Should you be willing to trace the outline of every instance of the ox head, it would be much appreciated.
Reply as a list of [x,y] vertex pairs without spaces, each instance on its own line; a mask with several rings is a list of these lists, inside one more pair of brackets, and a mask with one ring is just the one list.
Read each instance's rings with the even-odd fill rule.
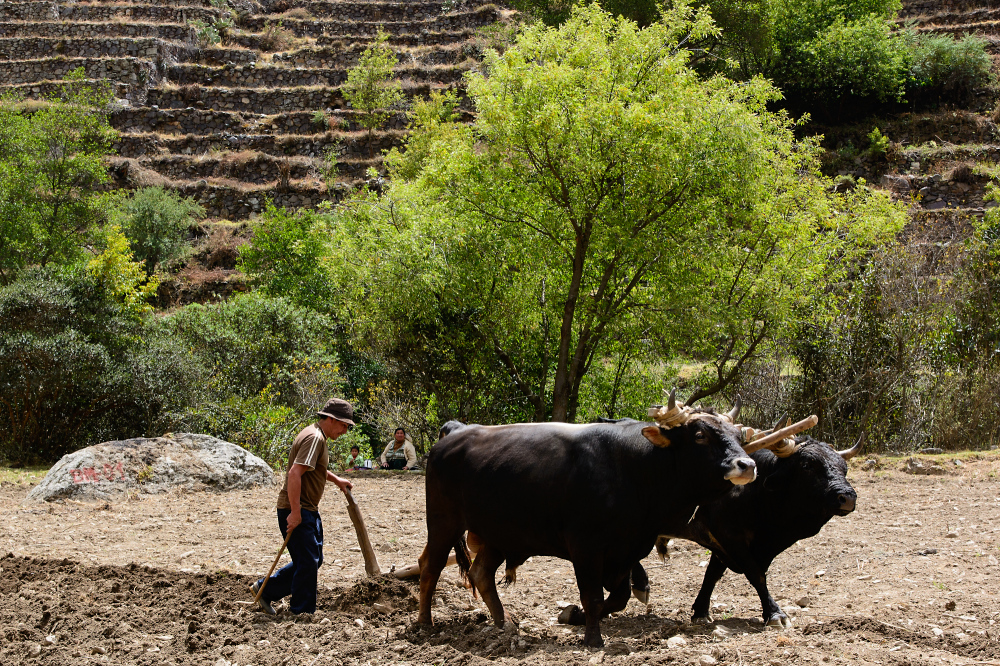
[[846,477],[848,469],[846,461],[858,453],[863,445],[863,435],[854,446],[844,451],[838,451],[825,443],[806,436],[795,438],[796,448],[793,453],[777,460],[773,470],[764,476],[763,483],[766,489],[780,492],[801,509],[822,516],[824,522],[834,515],[846,516],[856,508],[857,493]]
[[745,453],[740,446],[741,432],[727,416],[710,411],[695,409],[677,403],[675,390],[670,393],[667,405],[651,407],[647,414],[656,421],[656,425],[646,426],[642,431],[643,436],[655,446],[676,448],[684,458],[691,458],[694,464],[706,462],[717,467],[723,479],[737,485],[748,484],[756,479],[756,462]]

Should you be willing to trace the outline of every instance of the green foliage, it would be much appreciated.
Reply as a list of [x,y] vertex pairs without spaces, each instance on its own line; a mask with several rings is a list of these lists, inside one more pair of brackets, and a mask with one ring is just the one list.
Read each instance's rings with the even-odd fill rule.
[[868,153],[872,156],[880,158],[886,156],[890,144],[890,140],[882,134],[878,127],[875,127],[867,136],[869,143]]
[[911,63],[910,68],[911,78],[909,95],[916,98],[947,98],[958,101],[965,99],[976,89],[988,85],[991,80],[991,58],[986,49],[988,44],[985,39],[972,35],[965,35],[957,40],[948,34],[912,33],[910,37]]
[[[906,40],[901,37],[884,15],[873,13],[853,20],[838,16],[829,24],[818,29],[815,34],[799,42],[779,42],[781,50],[772,71],[776,81],[791,99],[810,108],[835,104],[837,112],[843,111],[845,103],[863,101],[883,103],[898,101],[903,98],[909,70],[909,51]],[[802,35],[801,25],[781,36],[786,38]]]
[[327,256],[329,231],[325,217],[313,211],[302,209],[291,212],[268,203],[250,243],[241,247],[238,268],[250,277],[251,282],[270,295],[287,297],[295,303],[322,311],[326,309],[331,293],[330,279],[323,258]]
[[120,223],[136,258],[144,263],[146,272],[152,275],[156,267],[179,257],[185,248],[187,232],[196,221],[204,216],[204,208],[196,202],[159,187],[148,187],[137,190],[121,205]]
[[473,127],[438,121],[434,112],[410,136],[418,156],[390,155],[391,186],[385,197],[360,199],[334,227],[339,255],[352,259],[333,265],[346,306],[373,345],[412,366],[410,391],[437,395],[451,413],[504,415],[516,412],[534,419],[573,419],[578,412],[581,386],[594,365],[622,353],[647,362],[682,349],[711,362],[718,378],[702,394],[717,392],[797,316],[797,306],[822,292],[821,280],[845,257],[899,229],[905,216],[883,196],[862,189],[842,196],[829,194],[829,183],[816,173],[814,144],[795,142],[788,119],[766,111],[776,92],[760,79],[739,86],[720,78],[701,81],[688,66],[681,40],[714,34],[706,15],[681,6],[645,30],[589,7],[577,10],[559,30],[531,25],[503,55],[487,51],[484,75],[470,74],[467,88],[478,114]]
[[189,20],[188,24],[192,31],[195,40],[198,45],[203,48],[218,45],[221,41],[221,35],[213,23],[209,23],[202,20]]
[[430,148],[441,133],[454,128],[453,123],[458,120],[459,115],[457,110],[459,102],[457,94],[453,89],[445,92],[432,91],[429,99],[415,100],[410,116],[410,129],[420,128],[408,139],[405,153],[393,148],[388,159],[393,166],[395,177],[410,179],[416,177],[429,155]]
[[114,439],[151,434],[168,411],[185,408],[198,385],[199,370],[186,353],[168,340],[143,338],[139,321],[102,282],[83,270],[37,269],[25,270],[16,281],[0,289],[0,458],[17,462],[52,461],[81,446]]
[[353,108],[363,113],[359,123],[369,131],[369,139],[374,130],[382,126],[389,117],[391,109],[402,102],[404,98],[400,83],[392,80],[398,59],[396,55],[388,45],[388,35],[380,28],[374,41],[362,54],[358,65],[348,70],[348,79],[343,88],[343,94]]
[[329,129],[329,120],[325,111],[317,109],[313,113],[311,117],[311,121],[313,125],[317,130],[322,131]]
[[282,298],[272,298],[254,292],[240,295],[224,303],[208,306],[193,304],[157,323],[160,333],[179,340],[212,371],[213,381],[221,391],[242,398],[251,397],[270,387],[285,404],[295,404],[297,393],[294,370],[296,361],[308,360],[314,363],[336,363],[336,356],[327,340],[332,338],[332,322],[324,316]]
[[149,277],[142,267],[142,263],[134,262],[128,240],[116,224],[109,229],[105,239],[108,246],[87,264],[87,270],[105,292],[118,302],[122,303],[125,311],[138,318],[152,309],[147,300],[156,293],[160,281],[155,277]]
[[0,285],[12,282],[24,267],[73,262],[82,257],[86,246],[96,241],[102,223],[111,211],[114,199],[97,191],[109,178],[102,158],[109,152],[116,132],[110,127],[106,110],[113,97],[107,87],[85,85],[82,67],[69,75],[71,82],[32,113],[22,113],[14,96],[0,98]]
[[332,190],[339,175],[339,168],[338,164],[341,147],[341,143],[337,142],[327,146],[319,165],[319,169],[328,190]]

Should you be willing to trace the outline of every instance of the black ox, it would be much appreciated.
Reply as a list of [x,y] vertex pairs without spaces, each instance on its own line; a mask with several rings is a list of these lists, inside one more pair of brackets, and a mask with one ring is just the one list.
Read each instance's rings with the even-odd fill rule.
[[[784,459],[765,449],[751,454],[756,463],[759,477],[755,483],[735,488],[721,498],[701,505],[691,522],[660,536],[656,543],[657,551],[665,558],[667,537],[672,536],[694,541],[712,552],[700,591],[693,605],[693,623],[711,623],[710,604],[714,588],[727,569],[744,574],[759,596],[766,626],[787,627],[792,623],[770,594],[766,582],[767,571],[774,558],[799,540],[813,536],[834,516],[846,516],[855,510],[857,494],[846,478],[848,460],[859,452],[863,444],[863,436],[853,448],[838,452],[827,444],[808,437],[798,437],[796,451]],[[636,563],[632,571],[633,591],[642,602],[648,601],[649,586],[647,575],[641,564]],[[583,614],[577,610],[567,613],[569,623],[583,624]]]
[[[431,597],[451,549],[455,547],[458,564],[481,594],[496,625],[502,627],[508,618],[496,592],[495,573],[504,560],[509,573],[533,555],[555,556],[573,563],[585,615],[585,645],[601,646],[600,618],[624,608],[630,595],[629,574],[634,564],[651,551],[658,535],[678,532],[696,508],[724,494],[735,484],[750,483],[756,476],[756,464],[740,447],[740,432],[725,415],[691,409],[686,423],[669,428],[641,422],[572,425],[560,423],[449,427],[428,456],[426,480],[426,508],[428,541],[421,558],[419,623],[431,624]],[[473,531],[482,544],[472,566],[463,533]]]

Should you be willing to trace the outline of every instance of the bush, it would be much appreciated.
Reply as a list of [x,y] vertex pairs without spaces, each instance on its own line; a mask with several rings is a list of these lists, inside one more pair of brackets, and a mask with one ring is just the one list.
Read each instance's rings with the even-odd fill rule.
[[[322,311],[330,297],[332,287],[328,272],[322,260],[326,256],[328,234],[325,230],[325,217],[303,208],[292,213],[269,202],[266,206],[261,224],[255,229],[252,242],[241,247],[238,266],[253,283],[269,295],[287,297],[293,302]],[[337,170],[334,162],[330,170]]]
[[269,52],[282,51],[288,49],[295,41],[295,34],[290,30],[283,27],[282,21],[278,21],[277,23],[271,22],[266,23],[258,38],[257,45],[265,52]]
[[812,39],[798,44],[791,44],[781,56],[775,72],[775,80],[786,90],[786,96],[792,104],[839,114],[845,111],[848,105],[895,102],[903,99],[908,72],[909,56],[906,40],[894,31],[890,23],[881,16],[875,14],[853,21],[839,18],[819,31]]
[[200,370],[187,353],[168,340],[146,340],[142,324],[85,270],[31,269],[0,292],[0,459],[24,463],[51,462],[79,447],[107,440],[155,434],[167,412],[187,407],[199,382]]
[[272,298],[256,292],[239,295],[227,302],[209,306],[193,304],[157,323],[158,334],[176,338],[211,370],[211,389],[217,397],[231,395],[244,399],[253,397],[268,389],[281,404],[292,406],[303,404],[295,373],[296,363],[303,362],[336,365],[336,355],[329,341],[334,338],[332,320],[310,309],[298,306],[283,298]]
[[159,187],[148,187],[137,190],[123,205],[119,219],[135,257],[144,263],[147,274],[152,275],[157,266],[181,256],[186,245],[186,236],[191,226],[204,216],[204,208],[197,203]]
[[192,20],[187,23],[192,31],[193,37],[198,46],[205,48],[217,45],[221,42],[221,36],[214,25],[201,20]]
[[976,89],[988,85],[991,80],[991,58],[986,49],[988,43],[982,38],[968,34],[956,40],[951,35],[919,34],[909,35],[910,67],[911,79],[908,86],[908,95],[914,99],[949,99],[956,102],[966,99]]

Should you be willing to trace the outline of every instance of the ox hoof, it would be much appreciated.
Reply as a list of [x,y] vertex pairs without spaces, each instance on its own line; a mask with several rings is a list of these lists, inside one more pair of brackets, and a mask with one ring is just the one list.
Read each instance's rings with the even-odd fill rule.
[[780,630],[791,628],[792,624],[792,620],[788,616],[781,613],[775,613],[766,622],[766,628]]
[[647,585],[644,589],[633,587],[631,588],[633,596],[640,602],[643,604],[649,604],[650,589]]
[[585,635],[583,642],[584,646],[592,648],[599,648],[604,647],[605,643],[603,638],[599,632],[595,635]]
[[714,623],[714,618],[710,615],[704,615],[702,616],[693,616],[691,620],[692,624],[701,625],[705,625]]
[[579,625],[585,624],[585,615],[581,608],[575,604],[568,606],[561,611],[557,619],[558,623],[562,624]]

